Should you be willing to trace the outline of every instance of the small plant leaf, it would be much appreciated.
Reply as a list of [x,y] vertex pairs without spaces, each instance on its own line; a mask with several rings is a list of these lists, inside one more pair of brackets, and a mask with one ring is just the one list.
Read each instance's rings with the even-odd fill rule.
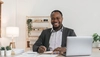
[[100,36],[96,33],[95,33],[91,36],[93,36],[93,42],[95,42],[100,41]]
[[10,46],[6,46],[6,50],[11,50],[11,47]]
[[0,51],[1,50],[5,50],[5,47],[1,47]]

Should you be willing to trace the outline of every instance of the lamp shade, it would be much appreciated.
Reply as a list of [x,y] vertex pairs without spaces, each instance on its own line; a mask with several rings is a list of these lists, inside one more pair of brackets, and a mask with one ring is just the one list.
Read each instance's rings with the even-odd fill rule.
[[7,27],[6,30],[6,36],[9,37],[18,37],[19,35],[19,28],[17,27]]

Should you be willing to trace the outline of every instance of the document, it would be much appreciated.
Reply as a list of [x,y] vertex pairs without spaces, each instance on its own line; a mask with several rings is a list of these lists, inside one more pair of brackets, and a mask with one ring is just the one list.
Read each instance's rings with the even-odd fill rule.
[[29,54],[37,54],[37,52],[29,51],[25,53]]
[[53,54],[53,51],[47,51],[45,52],[43,53],[45,54]]
[[[43,53],[39,53],[31,51],[29,51],[24,54],[23,55],[27,57],[55,57],[59,54],[53,54],[53,51],[47,51]],[[20,55],[20,57],[21,57],[21,56]]]
[[56,53],[55,56],[53,53],[52,55],[48,54],[47,54],[44,54],[36,56],[39,57],[57,57]]

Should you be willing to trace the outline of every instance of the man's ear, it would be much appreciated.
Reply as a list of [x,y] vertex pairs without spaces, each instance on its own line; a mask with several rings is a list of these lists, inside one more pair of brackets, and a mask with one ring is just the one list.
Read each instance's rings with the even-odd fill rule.
[[62,16],[62,20],[63,22],[63,18]]

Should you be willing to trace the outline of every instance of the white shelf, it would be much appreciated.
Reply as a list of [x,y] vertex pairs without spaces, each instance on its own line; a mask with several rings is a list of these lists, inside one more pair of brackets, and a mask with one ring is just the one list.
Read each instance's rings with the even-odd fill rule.
[[38,22],[33,21],[33,23],[48,23],[50,21],[46,21]]

